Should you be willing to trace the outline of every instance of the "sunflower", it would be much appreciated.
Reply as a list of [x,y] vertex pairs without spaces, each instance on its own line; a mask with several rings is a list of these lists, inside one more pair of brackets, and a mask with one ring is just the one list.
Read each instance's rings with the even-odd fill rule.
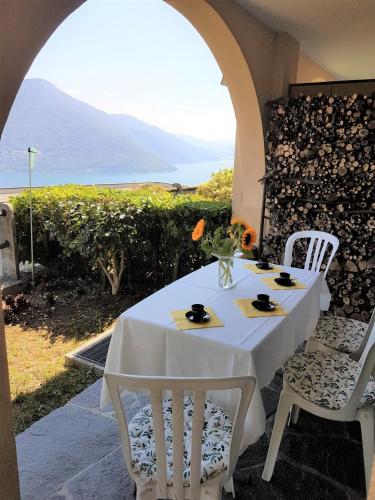
[[252,250],[254,244],[256,240],[256,232],[252,227],[248,226],[246,230],[243,232],[242,237],[242,245],[241,245],[243,250]]
[[247,229],[251,228],[247,222],[242,219],[238,218],[233,216],[230,223],[232,225],[237,225],[243,227],[241,228]]
[[204,219],[200,219],[196,225],[192,233],[192,239],[193,241],[197,241],[201,239],[204,234],[206,224]]

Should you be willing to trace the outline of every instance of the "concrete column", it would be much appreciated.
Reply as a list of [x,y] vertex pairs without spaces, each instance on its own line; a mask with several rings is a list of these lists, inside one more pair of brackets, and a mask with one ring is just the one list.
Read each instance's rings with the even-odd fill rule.
[[11,404],[7,357],[6,351],[5,332],[3,313],[2,307],[0,307],[0,500],[17,500],[20,498],[16,451],[14,434]]
[[276,99],[282,96],[288,96],[289,90],[289,83],[296,83],[299,53],[299,43],[287,33],[281,32],[276,32],[274,40],[274,47],[273,64],[271,76],[272,87],[271,92],[271,99]]

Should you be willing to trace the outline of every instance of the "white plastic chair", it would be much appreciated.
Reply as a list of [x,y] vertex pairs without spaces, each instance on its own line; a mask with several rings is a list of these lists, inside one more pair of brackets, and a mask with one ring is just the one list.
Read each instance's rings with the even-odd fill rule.
[[[369,487],[374,449],[374,415],[375,393],[375,380],[371,377],[375,364],[375,328],[373,324],[368,342],[359,361],[355,361],[343,354],[335,354],[323,352],[301,353],[293,356],[287,361],[284,373],[284,383],[279,402],[262,478],[267,481],[271,479],[285,424],[287,420],[290,408],[294,405],[322,418],[338,421],[359,421],[361,428],[366,480],[366,487]],[[328,363],[333,360],[337,365],[341,364],[343,369],[339,372],[339,388],[334,396],[341,399],[344,387],[348,396],[346,402],[333,409],[323,405],[322,400],[320,404],[310,401],[301,395],[304,391],[300,386],[298,391],[290,386],[294,376],[291,369],[292,378],[289,378],[288,368],[297,362],[301,368],[301,360],[305,360],[306,372],[310,375],[314,374],[311,382],[314,386],[313,390],[317,390],[315,383],[324,380],[324,369],[319,369],[324,363]],[[312,365],[315,358],[319,361],[312,372],[307,369]],[[312,393],[310,399],[319,398],[318,393]],[[350,380],[354,380],[354,387],[350,387]],[[332,390],[328,387],[325,397]],[[354,379],[349,378],[355,373]],[[289,385],[285,379],[289,379]]]
[[[358,362],[367,344],[370,335],[375,323],[375,308],[368,325],[358,321],[340,317],[330,316],[323,317],[319,321],[314,335],[308,340],[305,348],[305,352],[312,352],[319,351],[329,353],[337,353],[346,354]],[[299,407],[293,406],[290,413],[289,423],[296,424],[299,417]],[[359,336],[355,343],[350,337]],[[337,326],[341,326],[341,331],[337,331]]]
[[359,360],[367,344],[370,334],[375,323],[375,308],[368,324],[348,318],[331,316],[325,316],[320,319],[313,335],[308,341],[306,345],[305,352],[323,351],[329,353],[333,353],[337,352],[347,354],[354,360]]
[[[126,466],[131,477],[135,481],[137,488],[137,500],[154,500],[158,498],[182,500],[206,500],[221,499],[223,486],[234,495],[232,475],[239,455],[241,438],[245,419],[255,386],[255,379],[251,377],[217,378],[206,379],[202,378],[185,378],[145,377],[108,373],[104,375],[118,421]],[[206,391],[239,389],[240,393],[233,421],[228,464],[217,476],[202,479],[201,471],[202,461],[202,436],[207,430],[207,421],[204,431]],[[135,469],[133,451],[134,442],[129,430],[136,416],[128,424],[120,396],[122,389],[137,391],[146,389],[150,393],[151,409],[146,407],[144,411],[152,411],[151,419],[154,429],[151,433],[155,439],[156,473],[153,477]],[[190,418],[192,427],[191,442],[190,478],[187,485],[183,475],[184,461],[184,430],[188,419],[184,419],[184,391],[194,395],[193,414]],[[163,402],[166,391],[171,397],[173,460],[173,477],[168,479],[166,451],[166,437],[165,430],[166,422],[163,415]]]
[[[325,278],[339,245],[339,241],[337,237],[326,232],[314,231],[301,231],[295,233],[288,238],[285,248],[284,261],[284,266],[291,266],[293,259],[293,251],[294,243],[299,239],[310,239],[305,261],[304,270],[320,271],[329,243],[332,247],[331,252],[327,262],[326,268],[324,274]],[[329,308],[331,299],[331,295],[325,280],[322,280],[321,284],[320,301],[320,309],[326,312]]]
[[339,246],[339,241],[337,237],[329,233],[318,231],[301,231],[295,233],[288,238],[285,248],[284,262],[284,266],[291,266],[293,259],[293,251],[294,243],[299,239],[310,239],[305,261],[304,270],[320,271],[329,243],[332,247],[331,251],[324,274],[325,277],[332,262],[334,256]]

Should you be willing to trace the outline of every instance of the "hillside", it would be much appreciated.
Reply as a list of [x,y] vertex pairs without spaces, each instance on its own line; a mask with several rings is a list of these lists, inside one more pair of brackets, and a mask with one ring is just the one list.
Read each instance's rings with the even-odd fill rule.
[[38,149],[38,168],[51,170],[84,169],[120,169],[127,172],[138,171],[174,171],[173,164],[214,160],[222,157],[220,153],[201,145],[193,143],[128,115],[111,115],[95,108],[64,93],[51,83],[41,79],[24,80],[16,99],[0,142],[0,170],[5,170],[25,168],[27,160],[26,149],[31,144]]
[[204,150],[212,154],[217,156],[222,159],[234,159],[234,142],[229,140],[222,140],[208,141],[185,135],[178,135],[178,137],[184,141],[202,150]]

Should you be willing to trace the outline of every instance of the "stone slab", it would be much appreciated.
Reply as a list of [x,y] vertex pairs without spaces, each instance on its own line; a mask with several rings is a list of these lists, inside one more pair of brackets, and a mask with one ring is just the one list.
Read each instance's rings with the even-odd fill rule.
[[[100,412],[100,396],[103,382],[103,378],[101,378],[85,390],[70,400],[68,404],[76,405],[81,407]],[[127,418],[131,419],[140,408],[148,404],[149,404],[149,398],[142,393],[139,393],[124,391],[121,397],[123,405]],[[103,409],[103,415],[115,417],[112,406],[110,403]]]
[[68,404],[73,404],[85,408],[90,409],[94,409],[99,410],[100,400],[100,396],[103,380],[103,378],[100,378],[93,384],[85,390],[70,400]]
[[266,482],[261,479],[261,475],[263,470],[263,465],[255,467],[251,470],[250,477],[247,484],[235,482],[235,491],[237,500],[313,500],[351,500],[359,497],[351,497],[346,489],[335,484],[311,471],[281,459],[278,462],[278,466],[275,470],[271,482]]
[[50,497],[51,500],[60,500],[64,499],[75,500],[81,500],[85,499],[96,500],[102,500],[106,499],[115,500],[133,500],[134,484],[129,476],[125,466],[121,447],[118,447],[98,462],[93,465],[65,483],[62,489]]
[[43,418],[17,437],[17,447],[21,489],[23,500],[29,500],[44,499],[61,488],[64,482],[98,461],[120,445],[117,423],[113,420],[80,407],[68,404]]
[[268,387],[273,390],[279,392],[282,390],[283,384],[283,378],[282,373],[276,373],[273,379],[270,383]]
[[266,416],[267,418],[275,413],[277,409],[279,398],[279,393],[267,387],[266,387],[261,390],[261,394],[265,411]]
[[280,448],[280,452],[301,465],[313,469],[323,476],[356,490],[365,492],[365,488],[364,469],[362,447],[356,444],[347,439],[339,438],[338,436],[330,437],[303,434],[299,435],[287,433],[283,438]]
[[[133,500],[133,486],[125,467],[118,437],[117,422],[110,404],[103,413],[98,410],[102,378],[80,394],[73,398],[66,406],[55,411],[32,426],[17,438],[22,496],[23,500],[119,500]],[[240,457],[234,476],[236,498],[240,500],[264,499],[287,500],[315,500],[319,498],[326,500],[361,500],[365,498],[363,464],[360,437],[357,426],[321,419],[302,411],[297,425],[285,428],[275,469],[271,482],[264,482],[261,477],[274,421],[277,401],[281,387],[282,377],[278,374],[267,388],[261,390],[268,416],[265,434]],[[128,418],[132,417],[138,409],[148,403],[148,398],[142,394],[124,392],[122,396],[123,405]],[[224,495],[225,500],[232,499],[231,495]]]

